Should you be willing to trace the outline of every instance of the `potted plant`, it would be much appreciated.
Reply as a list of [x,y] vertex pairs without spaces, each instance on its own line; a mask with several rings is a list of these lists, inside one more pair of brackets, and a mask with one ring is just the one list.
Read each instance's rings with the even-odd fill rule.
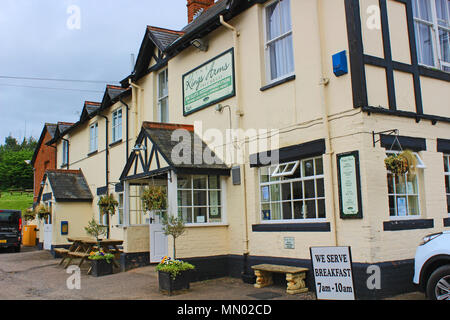
[[159,286],[160,292],[165,293],[172,295],[173,292],[182,290],[186,290],[190,288],[191,271],[196,268],[193,265],[187,262],[179,260],[173,260],[169,257],[165,256],[162,260],[156,267],[156,271],[158,272]]
[[88,258],[91,262],[91,275],[98,277],[101,276],[108,275],[113,273],[113,269],[112,260],[114,259],[114,255],[110,253],[105,253],[101,250],[99,251],[95,251],[91,252]]
[[40,204],[35,207],[35,213],[38,215],[39,219],[46,219],[50,214],[49,209],[44,204]]
[[182,235],[185,231],[185,225],[184,220],[180,217],[171,216],[169,217],[163,217],[161,221],[162,225],[162,229],[165,235],[169,235],[172,236],[173,240],[173,258],[176,259],[176,238],[177,238]]
[[396,175],[403,175],[407,173],[414,174],[416,169],[417,161],[413,153],[410,150],[406,150],[398,154],[392,154],[385,158],[384,162],[387,169],[391,172]]
[[107,231],[107,226],[104,226],[97,223],[93,217],[88,223],[88,226],[85,227],[85,230],[87,234],[95,238],[100,248],[100,240],[101,242],[100,236],[106,235]]
[[143,200],[144,209],[147,211],[158,211],[166,209],[167,203],[167,199],[166,194],[162,187],[154,186],[149,186],[144,189],[142,194],[141,197],[142,202]]

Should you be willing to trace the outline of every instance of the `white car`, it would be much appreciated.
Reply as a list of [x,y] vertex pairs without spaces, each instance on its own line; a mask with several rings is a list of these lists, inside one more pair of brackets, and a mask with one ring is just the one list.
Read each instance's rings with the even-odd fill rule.
[[424,292],[429,299],[438,300],[450,300],[450,230],[438,233],[432,234],[425,236],[416,251],[415,260],[415,266],[413,282],[418,285],[420,290]]

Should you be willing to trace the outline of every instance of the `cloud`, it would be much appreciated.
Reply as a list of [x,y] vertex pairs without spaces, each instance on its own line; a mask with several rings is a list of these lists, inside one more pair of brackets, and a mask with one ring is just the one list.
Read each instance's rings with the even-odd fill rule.
[[[130,53],[137,55],[147,24],[180,30],[187,22],[185,0],[167,0],[163,1],[151,0],[66,0],[62,1],[48,0],[31,1],[27,0],[0,0],[0,39],[2,46],[0,53],[0,76],[8,76],[77,79],[112,81],[118,82],[130,73]],[[104,91],[105,84],[17,80],[0,78],[0,144],[10,132],[21,139],[24,133],[26,120],[27,134],[38,138],[45,122],[76,121],[85,100],[100,101],[104,93],[81,92],[14,87],[5,85],[82,89]],[[72,15],[67,13],[67,8],[72,5],[79,6],[81,19],[80,29],[67,29],[67,19]]]

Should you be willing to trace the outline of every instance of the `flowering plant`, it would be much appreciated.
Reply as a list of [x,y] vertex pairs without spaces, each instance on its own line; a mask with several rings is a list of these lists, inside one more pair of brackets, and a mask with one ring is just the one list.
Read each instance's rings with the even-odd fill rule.
[[155,186],[149,186],[143,190],[141,197],[142,200],[144,205],[144,209],[148,211],[159,210],[163,210],[166,208],[167,204],[167,200],[166,195],[164,191],[161,187]]
[[116,207],[118,206],[118,202],[111,193],[107,195],[103,196],[99,198],[98,205],[100,206],[102,214],[107,214],[114,215],[115,213]]
[[189,263],[179,260],[172,259],[169,257],[165,256],[162,260],[156,267],[156,271],[166,272],[171,274],[172,279],[176,278],[178,274],[184,271],[196,269],[194,268],[196,267]]
[[111,263],[112,259],[114,259],[114,255],[110,253],[106,253],[101,250],[99,251],[92,251],[89,256],[88,258],[91,260],[105,260],[109,263]]

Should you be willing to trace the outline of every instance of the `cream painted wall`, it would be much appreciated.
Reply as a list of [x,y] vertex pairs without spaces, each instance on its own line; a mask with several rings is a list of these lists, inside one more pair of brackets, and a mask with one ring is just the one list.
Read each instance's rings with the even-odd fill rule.
[[[234,186],[230,177],[226,179],[227,226],[190,227],[177,243],[178,257],[196,257],[229,254],[241,255],[245,249],[245,234],[248,233],[250,255],[286,257],[309,259],[309,245],[351,245],[354,262],[372,262],[411,259],[421,235],[442,228],[444,196],[442,182],[435,184],[442,174],[439,153],[434,152],[433,142],[436,137],[448,137],[449,125],[438,122],[434,127],[427,120],[417,123],[412,119],[374,115],[368,116],[353,108],[350,74],[336,78],[332,72],[331,55],[348,48],[344,1],[322,0],[317,13],[314,1],[291,1],[294,44],[295,79],[264,91],[259,89],[266,84],[263,30],[263,5],[255,5],[229,22],[239,30],[240,53],[235,56],[241,66],[237,73],[241,80],[239,89],[242,94],[239,102],[244,115],[237,118],[238,97],[233,97],[220,103],[231,107],[232,128],[255,129],[280,129],[278,148],[324,138],[321,104],[325,103],[329,113],[332,154],[324,156],[326,204],[326,220],[331,226],[331,232],[298,232],[292,233],[252,232],[252,224],[260,224],[258,169],[248,167],[248,152],[241,167],[242,185]],[[383,232],[383,222],[389,220],[386,175],[383,159],[386,151],[379,147],[373,148],[371,132],[398,128],[401,135],[427,137],[428,151],[422,153],[427,165],[422,180],[425,202],[422,209],[423,217],[436,217],[435,229]],[[182,75],[234,46],[231,32],[221,27],[208,35],[209,49],[206,53],[193,48],[187,48],[169,61],[169,108],[170,122],[192,124],[204,131],[213,128],[223,132],[229,128],[228,110],[218,114],[212,106],[184,117],[182,110]],[[343,220],[339,218],[336,164],[336,154],[359,149],[361,169],[363,220]],[[82,151],[71,168],[82,167],[94,195],[97,187],[104,185],[104,158],[102,151],[86,159],[85,150],[88,145],[88,125],[72,133],[73,143],[72,150]],[[156,116],[156,73],[151,73],[136,83],[143,89],[141,100],[130,102],[130,137],[139,133],[141,120],[154,121]],[[425,113],[445,115],[448,110],[439,98],[449,93],[442,81],[422,79]],[[368,66],[366,70],[370,105],[387,107],[386,76],[384,69]],[[113,237],[124,237],[126,252],[140,252],[148,250],[148,226],[139,226],[126,229],[123,236],[120,228],[113,228]],[[395,76],[397,101],[402,110],[410,111],[414,101],[409,76],[397,72]],[[381,30],[367,30],[363,26],[364,53],[383,57]],[[405,39],[398,39],[405,20],[400,17],[391,24],[399,27],[390,34],[394,42],[393,57],[407,62]],[[111,149],[111,181],[115,181],[122,171],[125,161],[122,155],[124,146],[120,144]],[[375,0],[362,0],[361,17],[363,25],[368,19],[367,7],[379,3]],[[404,9],[388,0],[389,20],[393,20]],[[295,237],[296,249],[289,250],[283,248],[283,237]],[[325,88],[323,101],[319,82],[323,76],[331,81]],[[245,204],[247,208],[248,224],[244,221]],[[105,128],[99,127],[99,136],[103,134]],[[330,162],[334,172],[327,169]],[[103,148],[104,142],[99,141],[99,147]],[[323,62],[323,73],[319,72]],[[105,121],[99,117],[100,125]],[[169,239],[169,253],[172,245]]]
[[[97,195],[97,188],[105,186],[106,181],[105,172],[105,147],[105,126],[106,122],[103,117],[96,116],[70,133],[68,138],[70,142],[69,159],[69,169],[81,169],[87,181],[94,199],[90,205],[89,210],[97,221],[99,220],[99,212],[97,204],[99,198]],[[126,163],[126,108],[121,102],[117,102],[108,109],[101,113],[108,117],[109,124],[108,131],[110,145],[112,142],[112,113],[119,108],[122,108],[122,142],[109,146],[109,192],[114,194],[114,184],[119,182],[119,178]],[[132,104],[131,97],[125,97],[124,102],[128,104],[130,108],[128,121],[129,127],[129,153],[134,145],[136,137],[135,132],[135,127],[136,107]],[[89,155],[89,143],[90,135],[89,126],[98,121],[98,152],[93,154]],[[123,239],[122,227],[118,225],[118,212],[110,218],[110,238]],[[62,154],[62,144],[60,140],[57,146],[58,150],[58,154]],[[58,156],[57,168],[61,167],[61,160]],[[116,201],[119,195],[115,194]]]

